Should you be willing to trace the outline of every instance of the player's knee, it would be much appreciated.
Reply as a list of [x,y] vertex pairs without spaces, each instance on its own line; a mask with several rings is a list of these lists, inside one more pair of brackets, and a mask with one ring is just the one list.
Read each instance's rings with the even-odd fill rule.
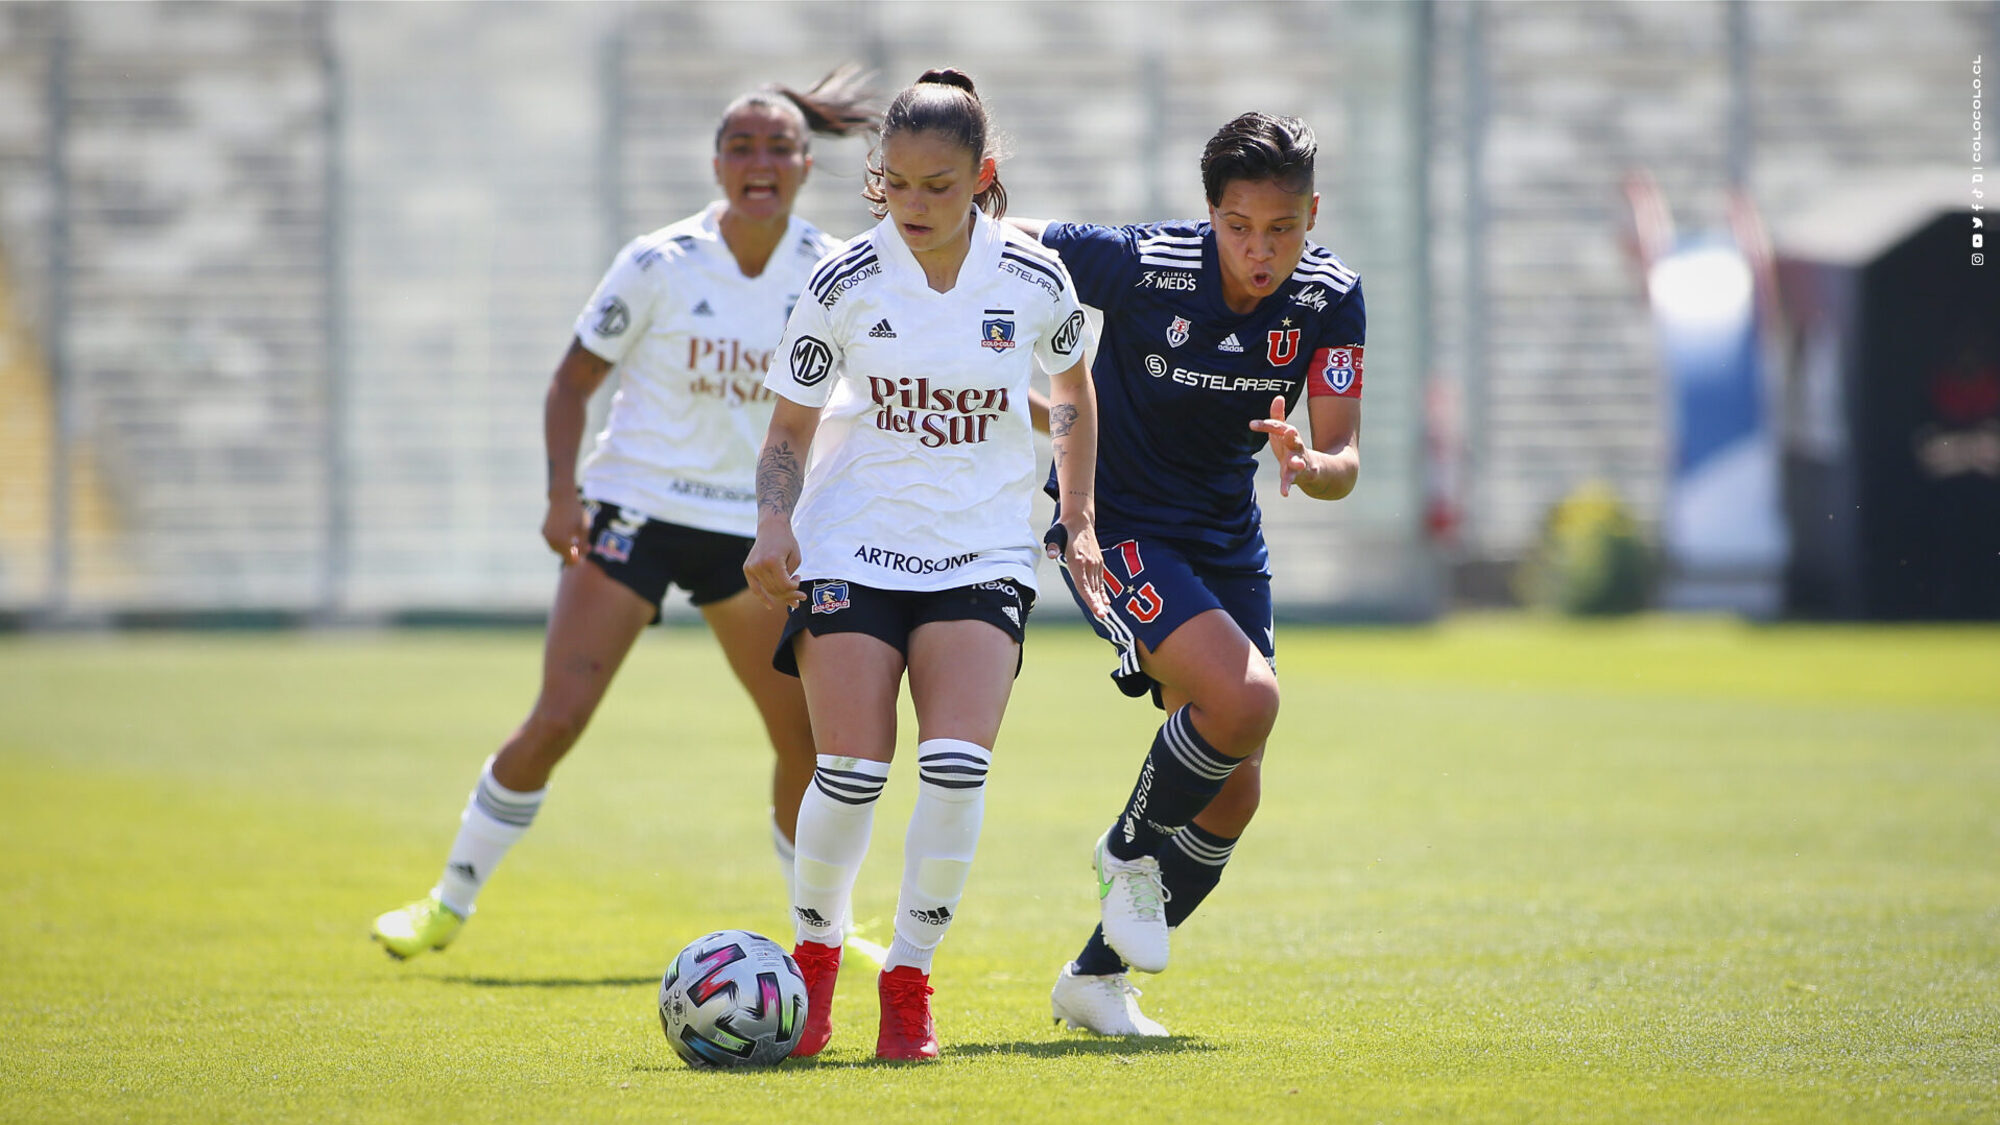
[[1217,749],[1233,756],[1246,756],[1265,744],[1275,723],[1279,705],[1278,687],[1275,680],[1249,680],[1218,696],[1212,704],[1203,708],[1205,722],[1196,725]]
[[1246,686],[1246,722],[1254,726],[1258,732],[1254,745],[1261,746],[1266,743],[1275,724],[1280,709],[1280,692],[1278,684],[1274,678],[1261,678]]

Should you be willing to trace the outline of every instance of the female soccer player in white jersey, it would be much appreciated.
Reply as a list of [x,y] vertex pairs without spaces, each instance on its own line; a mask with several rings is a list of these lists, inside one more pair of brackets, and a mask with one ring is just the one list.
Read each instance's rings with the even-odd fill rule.
[[[719,642],[730,667],[756,704],[776,754],[772,791],[772,837],[789,880],[796,809],[815,762],[810,723],[798,684],[768,666],[785,617],[746,591],[741,567],[756,529],[755,456],[775,400],[761,383],[774,344],[813,264],[837,242],[790,212],[810,168],[809,135],[849,136],[873,126],[876,110],[856,71],[841,67],[804,94],[774,84],[739,97],[726,109],[716,134],[713,168],[724,197],[702,211],[624,246],[576,322],[544,403],[549,506],[540,534],[564,564],[547,630],[540,693],[526,719],[481,770],[439,881],[428,896],[376,918],[373,935],[398,959],[446,946],[473,911],[475,897],[536,816],[552,771],[578,739],[640,632],[657,619],[669,584],[686,588]],[[588,399],[614,369],[620,380],[607,423],[577,482],[576,467]]]
[[[1103,921],[1051,992],[1056,1019],[1103,1034],[1165,1035],[1164,1027],[1142,1014],[1124,970],[1162,971],[1168,960],[1169,935],[1212,890],[1259,801],[1262,757],[1279,708],[1268,563],[1253,482],[1258,452],[1268,444],[1280,468],[1280,492],[1338,501],[1356,485],[1365,316],[1358,276],[1329,251],[1306,240],[1316,215],[1313,133],[1299,119],[1246,112],[1212,136],[1201,159],[1209,220],[1116,227],[1010,220],[1062,256],[1085,302],[1103,311],[1103,336],[1092,374],[1102,407],[1096,499],[1111,611],[1100,615],[1082,598],[1095,626],[1120,652],[1116,681],[1129,695],[1149,695],[1170,716],[1155,735],[1129,799],[1094,853]],[[1303,396],[1308,404],[1310,444],[1286,418]]]
[[1069,277],[1055,256],[994,220],[1005,210],[985,112],[970,78],[955,70],[932,70],[890,103],[866,194],[884,221],[822,261],[792,316],[766,384],[781,396],[758,464],[759,532],[745,568],[753,590],[792,611],[773,663],[802,677],[819,751],[814,779],[800,805],[795,882],[796,958],[808,984],[808,1021],[794,1055],[816,1055],[826,1044],[850,896],[895,749],[898,693],[906,672],[918,721],[918,795],[907,832],[893,939],[879,978],[878,1058],[931,1059],[939,1052],[928,981],[934,952],[957,912],[982,825],[984,781],[1019,660],[1024,621],[1034,601],[1036,533],[1029,520],[1038,473],[1027,396],[1036,363],[1051,376],[1050,421],[1065,558],[1085,604],[1101,596],[1092,511],[1096,411],[1084,363],[1087,329]]

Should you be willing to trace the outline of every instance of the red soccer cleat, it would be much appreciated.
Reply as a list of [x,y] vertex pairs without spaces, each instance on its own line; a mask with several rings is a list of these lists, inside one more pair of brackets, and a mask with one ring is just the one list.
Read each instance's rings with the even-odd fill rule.
[[929,1002],[933,990],[928,983],[928,976],[911,966],[902,966],[879,974],[880,1022],[876,1054],[878,1058],[888,1060],[929,1060],[938,1058],[939,1048]]
[[831,1037],[831,1010],[842,951],[840,946],[831,946],[800,940],[793,951],[793,958],[798,965],[805,982],[807,994],[806,1022],[789,1057],[811,1057],[824,1049]]

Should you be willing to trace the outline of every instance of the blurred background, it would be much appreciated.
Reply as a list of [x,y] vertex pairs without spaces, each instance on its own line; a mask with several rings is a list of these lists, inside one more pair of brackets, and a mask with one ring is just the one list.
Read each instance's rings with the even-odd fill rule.
[[[541,398],[577,313],[618,246],[710,200],[713,130],[727,101],[766,80],[804,88],[840,61],[861,61],[892,91],[935,64],[972,72],[1012,150],[1002,166],[1015,214],[1110,223],[1203,215],[1197,155],[1218,124],[1251,107],[1305,117],[1321,137],[1319,240],[1363,275],[1371,318],[1362,485],[1339,505],[1264,496],[1282,613],[1307,620],[1425,620],[1461,607],[1533,602],[1588,614],[1663,605],[1767,617],[2000,618],[2000,266],[1974,266],[1975,61],[2000,55],[2000,2],[1031,3],[0,3],[0,622],[20,626],[196,620],[362,622],[539,618],[553,589],[554,563],[538,536],[542,510]],[[863,144],[822,141],[798,213],[844,237],[870,224],[858,193]]]

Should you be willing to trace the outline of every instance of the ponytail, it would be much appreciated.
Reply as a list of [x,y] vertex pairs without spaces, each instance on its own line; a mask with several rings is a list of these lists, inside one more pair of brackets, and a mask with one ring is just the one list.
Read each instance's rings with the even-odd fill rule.
[[831,71],[807,91],[800,92],[780,84],[772,83],[738,97],[726,108],[717,127],[715,145],[719,151],[728,121],[739,111],[752,106],[788,109],[800,114],[807,134],[836,137],[852,136],[877,128],[881,114],[878,95],[866,84],[871,75],[853,64],[843,64]]
[[[990,127],[990,120],[971,77],[955,67],[926,70],[913,85],[900,92],[883,115],[880,134],[881,141],[902,132],[937,132],[971,153],[975,167],[988,158],[999,160],[998,146]],[[870,156],[863,195],[877,219],[887,215],[886,195],[882,187],[883,172],[878,156]],[[988,188],[975,195],[974,205],[996,219],[1004,217],[1008,196],[996,172]]]

